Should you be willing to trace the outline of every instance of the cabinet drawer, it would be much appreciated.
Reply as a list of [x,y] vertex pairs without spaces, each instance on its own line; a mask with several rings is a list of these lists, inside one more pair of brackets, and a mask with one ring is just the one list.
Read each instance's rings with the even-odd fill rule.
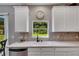
[[44,56],[54,56],[54,52],[42,52],[41,55]]
[[44,52],[54,52],[54,48],[41,48],[41,51]]
[[40,52],[40,48],[28,48],[28,52]]
[[28,56],[40,56],[40,54],[36,53],[37,54],[33,54],[29,53]]
[[41,54],[41,56],[54,56],[54,54]]

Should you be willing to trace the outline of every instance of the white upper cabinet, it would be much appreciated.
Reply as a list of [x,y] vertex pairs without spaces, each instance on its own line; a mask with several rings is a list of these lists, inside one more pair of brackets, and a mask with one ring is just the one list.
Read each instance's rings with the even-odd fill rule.
[[64,31],[65,27],[64,21],[65,22],[63,15],[64,17],[63,13],[64,15],[64,10],[61,10],[65,8],[57,7],[58,6],[52,8],[52,18],[53,16],[52,21],[52,29],[53,33],[55,30],[55,32],[60,31]]
[[[54,27],[54,33],[55,32],[64,32],[62,31],[67,32],[75,32],[79,31],[79,6],[54,6],[52,9],[52,16],[55,18],[52,18],[52,23],[54,20],[54,25],[52,25],[52,29]],[[53,30],[52,30],[52,31],[53,31]]]
[[14,6],[15,14],[15,32],[29,32],[29,10],[28,6]]
[[78,28],[79,30],[79,24],[78,26],[79,20],[78,22],[79,18],[79,6],[67,6],[62,8],[66,9],[64,11],[65,26],[65,31],[72,31],[76,32],[79,31]]

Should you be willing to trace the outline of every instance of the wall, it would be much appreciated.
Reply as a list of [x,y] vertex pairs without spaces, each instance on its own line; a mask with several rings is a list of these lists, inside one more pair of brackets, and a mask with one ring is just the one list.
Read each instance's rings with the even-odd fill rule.
[[[9,13],[9,23],[8,21],[9,25],[8,24],[9,28],[9,37],[8,41],[9,39],[9,44],[14,43],[12,42],[20,41],[21,38],[22,40],[22,35],[26,35],[24,37],[25,40],[35,40],[31,38],[32,24],[32,20],[34,20],[35,10],[39,9],[39,7],[44,10],[46,14],[46,18],[44,19],[49,20],[50,24],[49,25],[50,30],[49,28],[50,35],[49,39],[44,39],[47,40],[53,40],[64,41],[62,40],[67,41],[72,41],[70,40],[75,41],[79,41],[79,32],[52,32],[52,25],[51,21],[52,23],[51,19],[52,15],[51,17],[51,6],[29,6],[30,10],[30,16],[29,14],[30,18],[29,26],[30,24],[29,29],[30,27],[29,33],[25,32],[27,33],[15,33],[14,30],[14,23],[15,25],[14,20],[14,11],[13,6],[0,6],[0,13],[6,13],[4,12]],[[17,54],[15,53],[11,54],[13,55]]]
[[[14,20],[14,11],[13,6],[2,6],[1,4],[0,9],[0,13],[6,13],[4,12],[9,13],[9,23],[8,21],[9,25],[9,37],[8,41],[9,39],[9,44],[15,42],[16,41],[20,41],[20,38],[23,38],[21,36],[23,35],[20,33],[15,33],[14,30],[14,23],[15,25]],[[30,19],[29,26],[30,24],[29,29],[30,27],[29,33],[27,33],[25,34],[26,38],[24,39],[28,40],[34,40],[31,38],[32,26],[32,20],[34,20],[34,16],[37,9],[42,9],[44,11],[46,15],[45,20],[49,20],[49,23],[51,23],[51,6],[29,6],[30,12],[29,17],[30,15]],[[50,27],[49,32],[51,32],[51,28],[52,30],[51,25],[52,24],[49,24]],[[27,37],[28,36],[30,37]],[[28,38],[29,39],[27,39],[27,38]],[[48,39],[47,38],[47,40],[48,40]]]
[[[29,33],[24,33],[25,35],[25,40],[35,40],[31,38],[32,24],[32,20],[34,20],[35,11],[40,8],[40,9],[44,10],[46,15],[45,19],[48,20],[49,20],[50,24],[49,25],[50,30],[49,28],[50,35],[49,39],[44,39],[47,40],[79,40],[79,33],[75,32],[68,32],[70,33],[66,32],[61,32],[57,33],[59,32],[53,33],[51,33],[52,29],[51,31],[52,27],[51,29],[52,26],[51,23],[52,25],[51,20],[51,16],[52,18],[51,13],[51,7],[53,6],[29,6],[30,12],[30,16],[29,14],[30,18],[29,26],[30,24],[29,29],[30,27]],[[14,11],[13,6],[0,6],[0,13],[4,13],[5,12],[9,13],[9,43],[12,43],[16,41],[20,41],[20,38],[22,38],[22,34],[20,33],[15,33],[14,30]],[[14,38],[14,36],[15,36],[15,37]]]
[[55,40],[64,41],[62,40],[66,41],[70,41],[73,40],[71,41],[75,40],[79,40],[79,33],[77,32],[52,32],[52,27],[51,18],[52,18],[51,14],[51,10],[52,6],[29,6],[30,12],[29,16],[30,16],[29,22],[30,20],[29,25],[29,29],[30,27],[29,32],[30,33],[23,33],[25,34],[21,33],[17,33],[15,34],[16,38],[18,41],[22,39],[22,35],[25,35],[25,38],[23,39],[28,40],[36,40],[32,38],[31,39],[32,26],[32,21],[37,19],[35,17],[36,14],[35,14],[37,10],[41,9],[42,10],[44,11],[46,15],[45,20],[48,20],[50,24],[49,25],[49,33],[50,31],[49,35],[50,35],[48,39],[42,39],[45,40]]
[[[49,29],[50,27],[49,32],[53,31],[50,29],[52,29],[51,26],[52,28],[51,21],[52,21],[51,18],[51,7],[53,6],[49,6],[39,5],[34,6],[36,5],[32,6],[29,6],[30,13],[29,16],[30,16],[29,19],[30,17],[29,22],[29,27],[30,29],[29,30],[31,35],[32,31],[32,22],[33,20],[37,20],[35,16],[37,11],[40,10],[41,10],[45,13],[45,17],[44,20],[47,20],[49,23]],[[32,34],[31,36],[30,34],[30,39],[28,40],[34,40],[32,39],[31,38]],[[49,39],[44,39],[47,40]]]

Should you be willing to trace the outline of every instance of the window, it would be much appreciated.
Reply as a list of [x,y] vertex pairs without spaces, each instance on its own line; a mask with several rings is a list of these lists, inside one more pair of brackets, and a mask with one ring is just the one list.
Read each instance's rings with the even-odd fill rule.
[[48,30],[49,32],[48,27],[48,22],[46,21],[33,21],[32,25],[33,23],[32,28],[32,37],[37,37],[37,36],[41,38],[48,38],[49,36],[49,34]]
[[[0,41],[1,41],[8,39],[8,13],[0,13]],[[0,49],[2,47],[0,43]],[[7,40],[7,41],[8,41],[9,40]]]
[[4,17],[2,16],[0,16],[0,40],[1,42],[4,38]]

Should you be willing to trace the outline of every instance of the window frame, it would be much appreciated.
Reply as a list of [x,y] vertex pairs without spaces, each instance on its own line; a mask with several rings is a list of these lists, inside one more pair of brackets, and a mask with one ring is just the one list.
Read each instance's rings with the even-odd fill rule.
[[[5,38],[3,39],[7,39],[6,46],[9,44],[9,13],[5,12],[4,13],[0,13],[0,15],[4,16],[5,18],[4,24],[5,30]],[[9,55],[9,51],[8,48],[5,48],[5,55]]]
[[[47,32],[48,36],[38,36],[40,38],[49,38],[49,22],[46,20],[33,20],[32,23],[32,33],[33,35],[33,22],[46,22],[47,24]],[[32,35],[32,38],[37,38],[37,36],[34,36]]]

